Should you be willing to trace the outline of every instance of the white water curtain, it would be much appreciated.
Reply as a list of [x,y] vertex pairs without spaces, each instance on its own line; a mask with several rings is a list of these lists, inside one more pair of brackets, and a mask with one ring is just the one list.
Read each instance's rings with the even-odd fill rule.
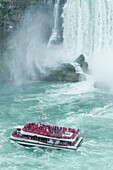
[[74,56],[76,57],[82,53],[85,54],[86,57],[93,75],[93,78],[96,80],[103,81],[113,87],[113,55],[113,0],[67,0],[67,2],[64,7],[63,14],[63,25],[64,29],[63,36],[64,40],[63,44],[64,48],[68,49],[70,56]]
[[93,55],[91,54],[96,52],[94,51],[98,51],[98,52],[102,50],[102,48],[107,48],[113,46],[113,1],[111,0],[67,0],[67,2],[65,6],[64,5],[64,10],[63,14],[64,20],[63,27],[64,25],[64,32],[63,36],[64,40],[64,47],[72,49],[71,50],[71,51],[77,54],[81,53],[85,53],[87,55]]

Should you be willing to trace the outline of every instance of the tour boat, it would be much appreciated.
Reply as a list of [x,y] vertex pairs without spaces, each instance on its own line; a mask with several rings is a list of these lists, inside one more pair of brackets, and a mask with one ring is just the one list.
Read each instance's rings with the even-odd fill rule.
[[10,139],[18,144],[29,147],[33,147],[50,148],[54,149],[71,150],[76,150],[82,141],[83,139],[80,135],[80,131],[79,129],[63,127],[61,126],[55,126],[47,124],[37,123],[28,123],[23,126],[19,126],[15,128],[17,129],[11,134]]

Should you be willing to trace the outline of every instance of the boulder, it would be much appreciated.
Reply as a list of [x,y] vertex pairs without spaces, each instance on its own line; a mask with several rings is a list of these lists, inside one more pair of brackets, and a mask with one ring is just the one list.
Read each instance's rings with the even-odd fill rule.
[[79,73],[77,73],[67,72],[66,74],[62,75],[62,81],[71,82],[77,82],[86,80],[86,79],[85,75],[83,75]]
[[90,71],[89,70],[89,66],[87,62],[84,62],[81,67],[84,73],[89,73]]
[[64,63],[62,64],[55,69],[48,70],[50,71],[45,75],[43,76],[43,80],[50,81],[60,81],[64,82],[62,81],[69,82],[77,82],[86,80],[86,76],[80,73],[76,73],[75,67],[71,64],[69,63]]
[[68,63],[62,63],[61,65],[56,68],[61,71],[72,72],[76,72],[75,68],[72,64]]
[[43,80],[50,81],[58,81],[65,82],[63,81],[68,82],[74,82],[85,81],[86,79],[85,75],[83,75],[79,73],[66,72],[54,71],[52,73],[44,77],[43,76]]
[[80,64],[81,68],[84,62],[85,62],[85,58],[83,54],[82,54],[74,61],[79,64]]
[[74,62],[78,63],[82,69],[83,72],[87,74],[91,73],[90,72],[88,63],[85,61],[85,57],[82,53]]

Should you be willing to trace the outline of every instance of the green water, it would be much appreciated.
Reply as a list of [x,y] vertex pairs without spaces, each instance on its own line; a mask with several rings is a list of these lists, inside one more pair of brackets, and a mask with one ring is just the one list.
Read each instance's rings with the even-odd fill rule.
[[[0,151],[0,170],[63,170],[61,169],[70,170],[108,170],[106,169],[113,170],[112,162],[113,164],[113,94],[104,93],[95,90],[89,82],[77,83],[52,83],[39,82],[30,84],[18,86],[7,83],[8,84],[0,84]],[[43,119],[43,123],[48,123],[58,125],[63,125],[63,126],[79,128],[84,139],[82,144],[77,151],[61,151],[45,149],[32,149],[16,146],[10,141],[9,137],[11,133],[16,125],[22,125],[28,122],[36,122],[38,119],[41,113],[45,113],[45,118]]]

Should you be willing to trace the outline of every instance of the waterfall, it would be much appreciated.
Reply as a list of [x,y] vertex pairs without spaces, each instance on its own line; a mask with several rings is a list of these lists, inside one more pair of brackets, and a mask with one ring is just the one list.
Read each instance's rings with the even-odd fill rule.
[[72,52],[76,53],[74,54],[84,53],[88,55],[92,55],[96,51],[100,52],[103,48],[113,47],[113,1],[109,0],[67,0],[67,2],[64,8],[63,16],[64,18],[64,24],[63,22],[64,27],[64,31],[63,35],[64,41],[64,47],[69,48],[71,48]]
[[55,45],[59,44],[61,42],[60,31],[59,24],[60,20],[59,22],[60,18],[60,0],[56,0],[54,8],[54,24],[51,37],[50,38],[48,44],[48,46]]
[[111,0],[67,0],[67,2],[64,7],[63,10],[63,29],[64,27],[63,36],[63,44],[64,48],[68,49],[70,54],[70,56],[75,56],[75,57],[81,54],[81,53],[85,54],[90,63],[91,68],[95,78],[106,82],[111,82],[111,84],[113,84],[113,80],[112,75],[113,69],[112,65],[113,61],[112,51],[113,47],[113,1]]
[[[105,79],[105,77],[111,79],[111,74],[113,71],[112,65],[113,61],[112,53],[113,43],[113,0],[55,0],[55,5],[53,6],[52,0],[45,4],[46,5],[41,4],[34,9],[34,7],[26,12],[21,24],[11,37],[8,43],[8,50],[6,50],[5,58],[6,64],[9,69],[10,74],[12,79],[16,81],[24,82],[28,79],[33,80],[37,79],[37,72],[38,70],[42,72],[44,67],[49,66],[53,66],[62,61],[67,62],[74,60],[82,53],[86,56],[91,67],[92,72],[97,76]],[[47,48],[45,47],[50,46],[59,45],[62,41],[62,37],[61,32],[63,32],[63,49],[61,45],[58,49],[54,48]],[[63,31],[61,26],[63,20]],[[54,15],[54,24],[53,21],[53,13]],[[53,27],[52,34],[51,36],[51,30]],[[62,11],[62,6],[63,8],[63,14]],[[54,7],[54,12],[52,11]],[[54,61],[52,60],[54,56]]]

